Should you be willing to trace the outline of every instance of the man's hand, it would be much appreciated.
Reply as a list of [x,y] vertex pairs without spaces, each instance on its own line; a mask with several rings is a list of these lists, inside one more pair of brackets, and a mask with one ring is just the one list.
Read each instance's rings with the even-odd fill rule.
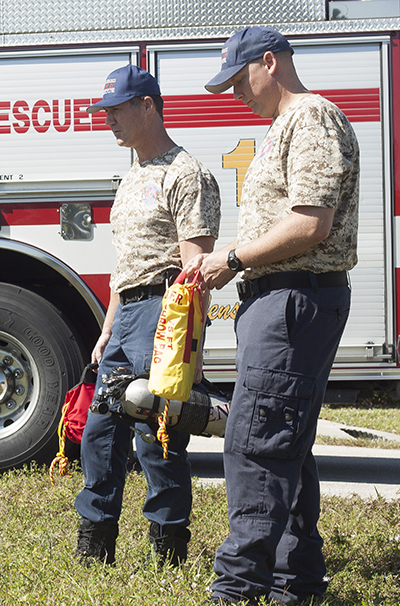
[[197,254],[194,256],[185,264],[183,269],[187,272],[187,278],[191,278],[200,268],[204,259],[209,255],[205,253],[200,253],[202,254]]
[[203,280],[208,289],[216,288],[217,290],[221,289],[231,280],[235,277],[236,272],[228,268],[227,263],[228,252],[224,249],[222,250],[214,252],[204,257],[200,269]]
[[[99,338],[92,352],[91,357],[91,363],[96,363],[99,365],[106,346],[111,337],[111,333],[102,333]],[[93,371],[97,373],[97,370]]]
[[210,290],[214,288],[219,289],[223,288],[231,279],[233,279],[236,273],[228,268],[227,263],[227,258],[228,254],[225,249],[208,254],[199,254],[192,258],[184,267],[187,273],[187,277],[190,278],[194,273],[200,269],[201,275],[203,280],[202,285],[203,289],[208,289]]

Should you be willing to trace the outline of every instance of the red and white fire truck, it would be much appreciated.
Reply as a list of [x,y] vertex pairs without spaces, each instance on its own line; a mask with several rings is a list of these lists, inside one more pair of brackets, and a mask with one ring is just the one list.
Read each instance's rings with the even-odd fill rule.
[[[176,0],[173,9],[167,0],[128,3],[116,0],[109,15],[105,0],[80,3],[54,0],[50,6],[43,0],[7,0],[2,3],[0,135],[0,471],[32,460],[47,461],[56,451],[56,431],[66,390],[76,384],[98,335],[109,297],[109,276],[115,262],[108,216],[119,181],[128,171],[134,158],[130,150],[117,147],[101,113],[88,115],[84,109],[101,97],[105,78],[114,69],[130,62],[147,69],[158,79],[165,102],[165,124],[173,139],[209,167],[219,182],[222,199],[222,224],[217,249],[234,239],[242,182],[247,168],[270,123],[233,98],[232,94],[209,95],[203,85],[219,70],[221,45],[226,38],[246,25],[263,24],[274,26],[289,38],[295,50],[294,61],[303,84],[335,102],[351,120],[361,147],[361,191],[358,265],[350,272],[353,294],[351,314],[331,375],[331,385],[383,384],[395,388],[400,379],[398,352],[400,328],[400,250],[397,243],[400,208],[400,16],[398,0],[330,2],[324,0],[240,3]],[[234,283],[213,294],[207,316],[212,320],[205,346],[205,373],[213,382],[235,381],[233,322],[238,306]]]

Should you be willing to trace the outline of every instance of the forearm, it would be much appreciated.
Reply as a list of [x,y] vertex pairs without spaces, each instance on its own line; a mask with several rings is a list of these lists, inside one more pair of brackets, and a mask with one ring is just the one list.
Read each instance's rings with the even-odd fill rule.
[[111,335],[112,329],[112,325],[114,320],[115,312],[119,303],[119,295],[110,290],[110,299],[108,307],[102,329],[102,334]]
[[334,213],[333,209],[306,207],[293,212],[257,239],[236,248],[236,255],[242,262],[243,268],[254,268],[272,264],[298,255],[324,239],[329,235],[332,224]]
[[92,352],[91,357],[91,362],[99,364],[100,362],[106,346],[111,337],[112,331],[112,327],[116,309],[118,305],[119,301],[119,295],[110,291],[110,300],[109,304],[103,325],[102,331]]
[[[241,260],[244,269],[268,265],[297,255],[324,239],[329,235],[333,220],[334,210],[320,207],[299,207],[260,237],[235,249],[236,256]],[[220,289],[235,277],[236,273],[228,268],[227,261],[229,246],[203,258],[201,267],[201,271],[205,282],[210,289],[214,288]]]

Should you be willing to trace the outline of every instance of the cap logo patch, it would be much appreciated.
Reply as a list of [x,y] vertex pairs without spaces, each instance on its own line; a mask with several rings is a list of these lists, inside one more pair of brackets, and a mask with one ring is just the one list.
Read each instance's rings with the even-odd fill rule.
[[222,64],[226,63],[227,57],[228,48],[223,48],[221,54],[221,64]]
[[104,94],[110,93],[114,93],[115,91],[115,86],[116,80],[115,78],[113,79],[107,79],[104,87]]

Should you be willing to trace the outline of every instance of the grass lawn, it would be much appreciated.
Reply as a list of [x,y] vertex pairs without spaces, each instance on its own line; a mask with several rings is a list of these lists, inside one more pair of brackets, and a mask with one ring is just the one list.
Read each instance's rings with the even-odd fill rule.
[[[370,398],[361,399],[354,405],[330,405],[324,404],[321,409],[320,418],[350,426],[354,426],[367,429],[389,432],[400,436],[400,402],[391,398],[383,392],[379,391],[375,391]],[[366,446],[380,448],[400,448],[400,441],[373,440],[366,438],[361,438],[353,439],[344,437],[340,440],[318,435],[316,442],[320,444],[337,444],[357,446]]]
[[[96,564],[88,569],[81,566],[72,556],[75,547],[78,518],[73,506],[74,498],[84,480],[78,468],[71,479],[56,477],[56,487],[51,486],[46,468],[8,472],[0,478],[0,604],[12,606],[23,605],[70,606],[74,605],[117,606],[200,606],[209,593],[208,589],[214,576],[212,565],[215,550],[228,534],[226,497],[224,486],[205,488],[195,480],[189,557],[183,569],[160,569],[154,560],[145,571],[140,569],[147,555],[147,523],[141,513],[146,487],[143,475],[134,473],[128,476],[117,544],[117,566],[111,567]],[[322,606],[400,606],[400,500],[386,502],[382,499],[364,501],[357,497],[349,498],[323,497],[320,530],[324,540],[324,549],[330,581],[328,593],[322,598],[304,603]]]

